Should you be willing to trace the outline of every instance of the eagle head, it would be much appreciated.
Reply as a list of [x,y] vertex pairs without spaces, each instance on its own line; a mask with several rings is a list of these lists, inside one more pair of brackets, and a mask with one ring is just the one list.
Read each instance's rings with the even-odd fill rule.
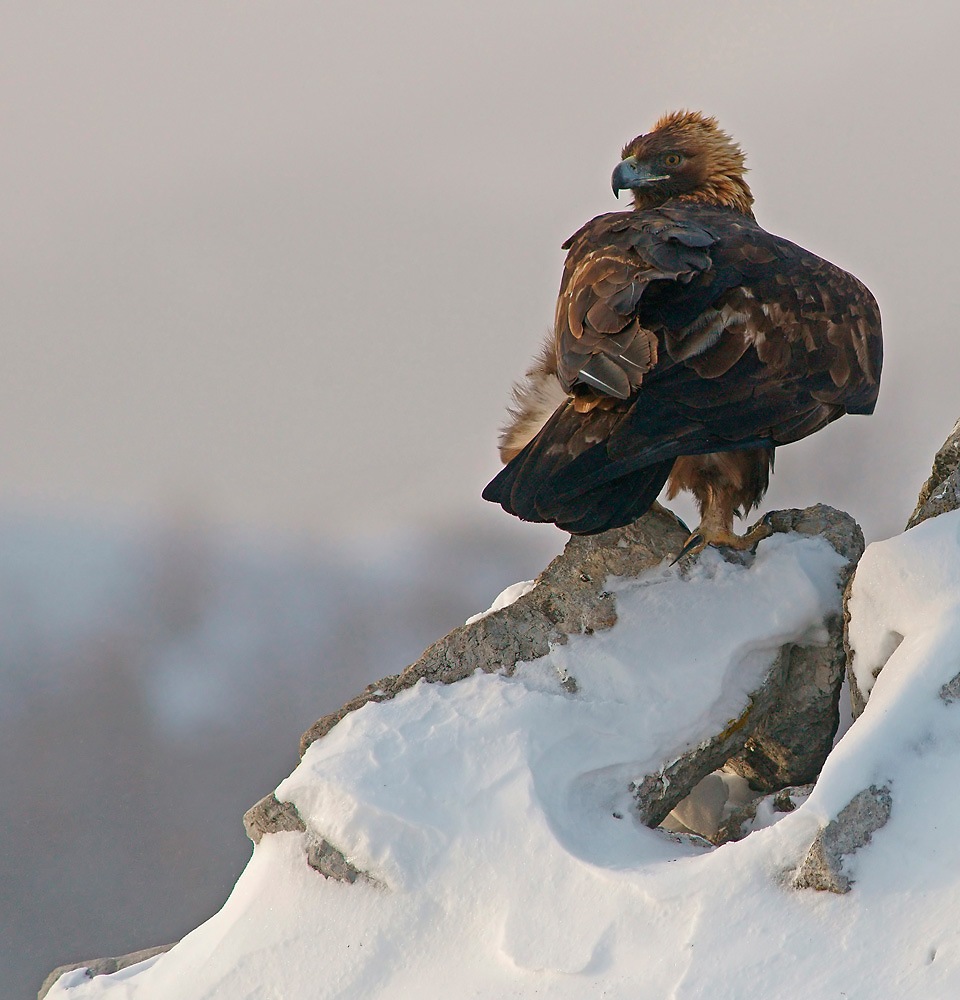
[[753,197],[745,180],[745,157],[739,146],[718,125],[716,119],[695,111],[678,111],[666,114],[658,120],[651,131],[635,138],[624,147],[621,160],[611,177],[614,194],[625,188],[632,189],[635,208],[639,210],[656,207],[673,198],[732,208],[752,218]]

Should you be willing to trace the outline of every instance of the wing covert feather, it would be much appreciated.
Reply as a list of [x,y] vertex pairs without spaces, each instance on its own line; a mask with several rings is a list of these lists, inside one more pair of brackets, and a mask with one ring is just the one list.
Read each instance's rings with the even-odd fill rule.
[[772,444],[797,439],[845,412],[871,412],[876,399],[881,364],[880,315],[872,295],[855,277],[800,247],[765,232],[753,220],[731,210],[671,202],[656,210],[603,215],[589,222],[564,245],[569,248],[557,306],[555,341],[560,382],[573,395],[597,393],[632,399],[637,418],[620,424],[614,437],[623,437],[654,421],[662,434],[679,433],[688,413],[696,410],[704,441],[728,440],[731,444],[765,435]]

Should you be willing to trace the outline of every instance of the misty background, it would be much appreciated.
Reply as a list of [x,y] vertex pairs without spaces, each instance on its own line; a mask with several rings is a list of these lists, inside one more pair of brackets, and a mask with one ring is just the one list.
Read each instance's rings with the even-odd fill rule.
[[534,576],[566,537],[551,527],[522,525],[479,497],[498,466],[495,443],[510,391],[551,323],[566,238],[590,217],[617,208],[608,183],[622,145],[672,108],[712,112],[746,150],[759,223],[856,273],[875,293],[883,313],[886,353],[881,401],[873,418],[847,418],[781,452],[764,510],[823,501],[852,512],[872,540],[901,530],[936,450],[959,415],[952,237],[956,224],[958,9],[944,1],[913,8],[889,2],[590,4],[552,0],[378,4],[360,0],[10,2],[0,3],[0,324],[0,997],[27,997],[54,964],[169,942],[219,908],[250,852],[239,817],[295,765],[298,733],[371,681],[396,671],[511,582]]

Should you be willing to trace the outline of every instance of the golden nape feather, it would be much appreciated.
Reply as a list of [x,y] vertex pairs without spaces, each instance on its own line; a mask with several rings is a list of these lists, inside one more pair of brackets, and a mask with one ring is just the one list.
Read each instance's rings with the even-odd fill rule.
[[845,413],[871,414],[877,399],[882,358],[880,314],[871,292],[850,273],[763,229],[755,221],[743,152],[710,116],[682,110],[661,117],[652,131],[627,142],[612,177],[613,191],[631,190],[634,210],[597,216],[568,239],[553,333],[516,391],[510,422],[500,438],[504,468],[482,494],[524,520],[550,522],[574,533],[591,534],[628,523],[646,512],[666,484],[671,496],[688,489],[699,503],[702,525],[691,535],[690,550],[709,543],[746,547],[756,539],[733,534],[733,517],[756,507],[766,490],[775,448],[813,433]]

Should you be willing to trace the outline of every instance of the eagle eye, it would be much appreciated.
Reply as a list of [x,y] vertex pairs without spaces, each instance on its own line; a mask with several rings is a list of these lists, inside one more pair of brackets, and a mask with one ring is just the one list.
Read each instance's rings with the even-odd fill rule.
[[681,154],[674,152],[665,155],[663,161],[666,167],[675,167],[679,165],[682,159]]

